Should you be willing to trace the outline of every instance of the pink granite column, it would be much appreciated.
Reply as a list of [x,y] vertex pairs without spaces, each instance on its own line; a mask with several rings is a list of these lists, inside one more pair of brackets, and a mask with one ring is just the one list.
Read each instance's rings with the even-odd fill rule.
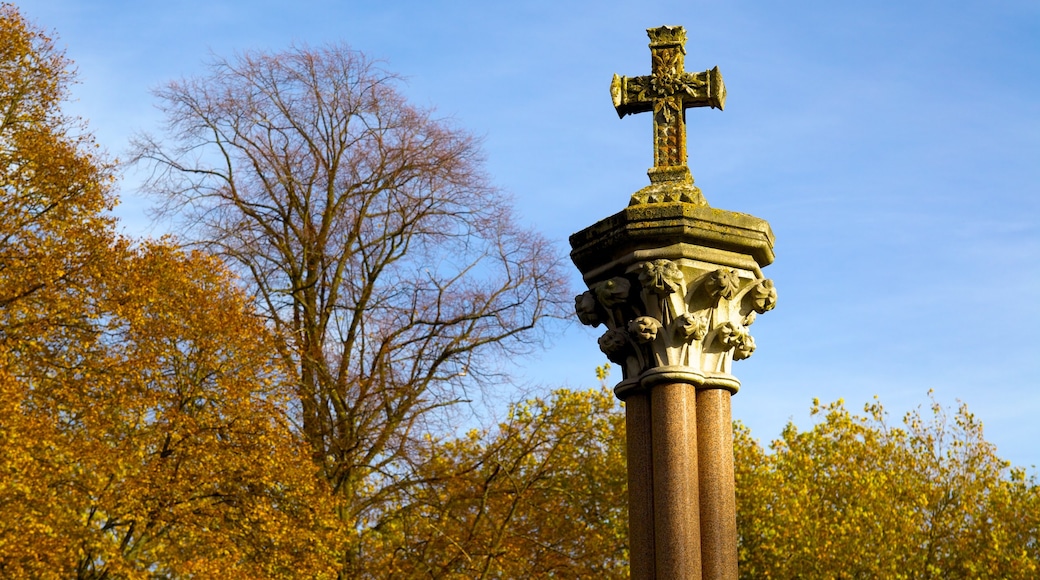
[[650,395],[646,390],[629,395],[625,400],[627,441],[627,460],[629,519],[630,572],[631,580],[655,580],[654,508],[653,497],[652,426]]
[[652,427],[653,489],[655,564],[656,579],[700,580],[701,576],[701,555],[699,514],[696,396],[694,385],[681,383],[664,383],[652,386],[650,392]]
[[737,561],[737,539],[734,477],[732,419],[731,414],[731,392],[724,388],[701,388],[696,395],[696,410],[698,430],[697,450],[699,469],[700,527],[703,580],[736,580],[738,576]]

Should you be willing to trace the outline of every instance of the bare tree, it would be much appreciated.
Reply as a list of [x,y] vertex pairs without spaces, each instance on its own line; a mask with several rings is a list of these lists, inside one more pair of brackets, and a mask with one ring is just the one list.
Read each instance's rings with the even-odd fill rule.
[[[241,272],[271,325],[282,338],[280,356],[296,375],[302,430],[330,481],[345,494],[354,494],[362,482],[397,480],[414,431],[432,412],[459,400],[462,377],[478,377],[491,357],[508,356],[539,339],[540,320],[557,314],[565,288],[556,253],[540,236],[515,224],[510,203],[489,183],[477,141],[467,133],[406,102],[395,88],[399,80],[359,53],[340,45],[317,49],[296,48],[280,53],[249,53],[213,63],[206,76],[174,82],[156,92],[169,124],[165,141],[144,135],[135,140],[134,160],[150,163],[153,170],[146,189],[163,196],[162,211],[183,217],[184,235],[216,252]],[[363,512],[370,501],[358,496],[354,514]]]

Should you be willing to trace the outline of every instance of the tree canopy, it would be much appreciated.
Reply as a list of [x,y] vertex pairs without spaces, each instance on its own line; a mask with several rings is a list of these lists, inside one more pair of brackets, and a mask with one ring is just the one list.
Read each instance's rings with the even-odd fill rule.
[[929,415],[918,410],[905,415],[901,426],[893,426],[879,401],[864,405],[864,415],[851,414],[840,401],[826,405],[813,401],[812,413],[823,418],[812,430],[800,431],[791,423],[767,451],[751,438],[746,428],[738,427],[736,434],[736,471],[741,575],[746,578],[894,578],[992,579],[1035,578],[1040,571],[1040,487],[1035,477],[999,458],[994,447],[984,440],[982,425],[963,404],[953,413],[933,401]]
[[251,313],[251,303],[216,259],[199,253],[186,253],[163,241],[134,244],[115,235],[107,211],[115,202],[110,190],[110,170],[83,126],[61,114],[60,105],[71,78],[70,64],[40,29],[25,21],[12,5],[0,5],[0,169],[0,474],[0,576],[7,578],[121,578],[214,576],[263,577],[334,574],[335,561],[328,558],[338,521],[308,451],[295,434],[286,416],[287,382],[263,322]]

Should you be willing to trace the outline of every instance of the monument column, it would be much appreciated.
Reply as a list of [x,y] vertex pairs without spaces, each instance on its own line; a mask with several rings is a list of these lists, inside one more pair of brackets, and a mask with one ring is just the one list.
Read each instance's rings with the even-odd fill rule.
[[681,26],[649,29],[653,74],[641,77],[614,77],[610,88],[618,115],[653,111],[655,166],[649,170],[650,185],[634,193],[625,209],[571,236],[572,258],[590,289],[576,298],[576,312],[582,323],[607,329],[597,342],[607,358],[622,368],[623,380],[613,389],[626,406],[631,570],[632,579],[686,579],[737,580],[737,544],[730,398],[740,387],[731,370],[732,362],[750,356],[756,347],[749,330],[757,316],[775,307],[776,293],[773,283],[762,276],[761,268],[773,262],[773,235],[766,221],[751,216],[709,207],[686,166],[685,108],[706,106],[723,109],[726,91],[718,69],[688,74],[683,65],[686,35]]

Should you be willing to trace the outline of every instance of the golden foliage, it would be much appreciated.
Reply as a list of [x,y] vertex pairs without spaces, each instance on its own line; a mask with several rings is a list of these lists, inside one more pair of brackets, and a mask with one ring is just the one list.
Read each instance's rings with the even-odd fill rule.
[[[59,106],[70,80],[71,65],[44,32],[26,23],[12,5],[3,3],[0,7],[0,305],[4,310],[0,337],[34,336],[38,323],[59,324],[68,313],[61,309],[62,295],[82,287],[81,276],[89,276],[94,253],[109,242],[112,219],[101,213],[113,204],[106,190],[111,178],[109,166],[96,156],[96,145],[88,134],[80,133],[78,124],[61,113]],[[50,308],[38,307],[45,302]]]
[[14,6],[0,5],[0,281],[0,575],[5,578],[284,577],[335,577],[339,522],[326,485],[286,417],[288,390],[267,330],[219,262],[200,253],[184,254],[161,241],[135,248],[114,235],[106,209],[112,206],[108,168],[94,152],[93,139],[61,115],[59,108],[71,67],[45,34],[24,21]]
[[512,406],[507,419],[493,431],[472,430],[466,436],[441,442],[426,440],[416,481],[402,494],[392,516],[367,533],[361,556],[367,570],[363,577],[426,578],[627,578],[625,469],[623,454],[623,415],[617,413],[618,404],[609,389],[582,391],[558,390],[548,400],[536,399]]
[[9,341],[5,344],[3,400],[14,420],[4,423],[0,448],[0,504],[7,505],[5,523],[0,526],[0,570],[28,575],[148,577],[157,571],[177,576],[294,577],[300,571],[328,572],[336,519],[323,501],[329,497],[304,447],[284,419],[285,391],[281,371],[275,366],[265,329],[215,260],[199,254],[185,255],[162,244],[150,244],[137,251],[116,245],[104,259],[113,267],[97,285],[74,342],[59,331],[28,343]]
[[902,427],[889,426],[883,407],[876,401],[865,406],[866,417],[851,414],[840,401],[824,406],[815,401],[811,411],[824,419],[809,431],[801,432],[790,424],[766,453],[739,424],[736,433],[736,467],[741,577],[746,578],[808,579],[859,578],[1028,579],[1040,575],[1040,486],[1021,469],[1013,469],[996,455],[994,447],[983,439],[982,424],[962,405],[953,416],[933,401],[931,418],[924,418],[919,411],[906,415]]

